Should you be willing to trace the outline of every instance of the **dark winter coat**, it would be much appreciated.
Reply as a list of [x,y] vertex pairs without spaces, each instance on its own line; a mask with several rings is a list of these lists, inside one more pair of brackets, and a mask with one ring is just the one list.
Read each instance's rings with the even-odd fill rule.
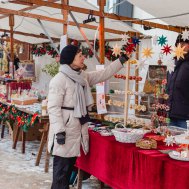
[[185,55],[185,59],[182,59],[175,62],[175,70],[169,75],[168,76],[168,82],[167,86],[169,97],[170,112],[169,117],[172,118],[184,119],[189,120],[189,53],[186,57]]

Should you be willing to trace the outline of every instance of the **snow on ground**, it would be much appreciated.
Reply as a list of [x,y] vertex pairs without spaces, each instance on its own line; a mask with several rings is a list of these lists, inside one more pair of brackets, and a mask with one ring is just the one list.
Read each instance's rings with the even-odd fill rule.
[[[7,130],[5,130],[5,137],[2,139],[0,139],[0,189],[30,189],[28,188],[35,189],[50,189],[51,184],[52,180],[52,158],[50,158],[49,173],[44,173],[45,161],[45,151],[43,152],[39,166],[35,166],[36,157],[40,143],[40,141],[26,141],[26,147],[25,154],[21,154],[21,143],[19,140],[17,144],[16,150],[12,149],[12,140],[9,135]],[[83,182],[82,189],[98,189],[100,186],[98,180],[93,177]],[[0,134],[1,132],[1,126],[0,128]]]

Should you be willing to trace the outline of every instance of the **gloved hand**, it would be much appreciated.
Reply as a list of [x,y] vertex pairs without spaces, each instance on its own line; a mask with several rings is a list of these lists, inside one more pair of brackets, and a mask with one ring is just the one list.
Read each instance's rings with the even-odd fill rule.
[[120,54],[119,59],[122,65],[127,61],[129,60],[129,58],[127,54],[123,53],[121,53],[121,56]]
[[61,145],[65,144],[65,140],[66,134],[65,132],[60,132],[62,133],[57,133],[56,136],[57,142],[60,146]]

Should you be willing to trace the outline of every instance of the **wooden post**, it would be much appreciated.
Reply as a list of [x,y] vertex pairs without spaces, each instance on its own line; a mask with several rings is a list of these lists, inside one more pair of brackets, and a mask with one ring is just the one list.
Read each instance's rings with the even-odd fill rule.
[[125,127],[127,122],[128,116],[128,107],[129,109],[128,104],[129,106],[128,99],[128,93],[127,93],[129,89],[129,81],[130,69],[130,65],[129,61],[127,62],[126,63],[126,73],[125,88],[125,95],[124,110],[124,125]]
[[[14,41],[13,37],[13,33],[14,21],[14,15],[10,15],[9,18],[10,33],[10,62],[12,62],[12,71],[11,69],[12,73],[12,77],[14,80],[14,44],[13,39]],[[10,73],[10,70],[9,71]]]
[[102,14],[102,16],[100,16],[100,20],[99,35],[99,43],[100,61],[101,64],[104,64],[105,60],[105,42],[104,37],[105,39],[104,34],[104,6],[106,5],[106,1],[104,0],[98,0],[99,10]]
[[[139,59],[139,45],[137,45],[136,48],[136,57],[135,57],[138,61]],[[136,80],[135,85],[135,91],[138,92],[139,90],[139,82],[140,81]],[[139,97],[137,94],[135,97],[135,104],[137,104],[138,106],[139,101]],[[135,76],[137,76],[138,78],[139,74],[139,68],[137,69],[135,69]],[[139,38],[139,36],[140,35],[136,34],[136,37]],[[136,65],[135,68],[137,67]]]
[[[68,22],[67,24],[68,20],[68,10],[62,9],[61,11],[63,15],[63,19],[66,21],[63,25],[63,35],[66,35],[67,34],[68,26]],[[69,4],[69,0],[61,0],[62,4],[64,5],[68,5]],[[68,36],[67,38],[67,44],[68,42]]]

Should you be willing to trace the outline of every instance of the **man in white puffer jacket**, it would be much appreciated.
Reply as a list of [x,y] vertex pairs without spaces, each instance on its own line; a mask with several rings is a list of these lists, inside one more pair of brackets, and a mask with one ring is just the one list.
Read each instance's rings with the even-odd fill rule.
[[81,70],[84,66],[84,60],[85,58],[79,48],[73,45],[68,45],[62,50],[60,58],[60,69],[58,74],[51,80],[49,85],[48,104],[48,110],[50,121],[50,125],[48,143],[48,149],[54,157],[53,162],[53,181],[51,189],[69,189],[69,181],[76,159],[80,154],[80,148],[82,144],[83,151],[87,154],[89,150],[89,146],[88,125],[89,117],[87,111],[87,107],[93,104],[93,100],[91,92],[90,87],[100,82],[102,82],[108,79],[117,72],[123,67],[123,63],[129,59],[125,56],[120,56],[120,58],[112,63],[103,70],[101,71],[86,72]]

